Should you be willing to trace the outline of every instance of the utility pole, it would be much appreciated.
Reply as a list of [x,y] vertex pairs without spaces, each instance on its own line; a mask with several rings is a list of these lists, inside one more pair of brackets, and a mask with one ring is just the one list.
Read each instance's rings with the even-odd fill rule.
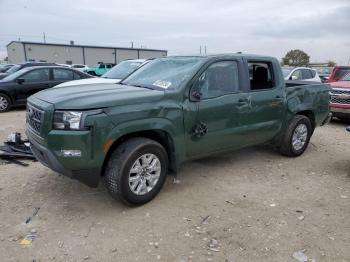
[[43,34],[44,43],[46,43],[46,35],[44,31]]
[[135,42],[131,41],[131,48],[134,48],[134,43]]
[[204,49],[204,53],[206,56],[207,52],[207,46],[205,44]]
[[200,54],[202,54],[202,46],[200,44]]

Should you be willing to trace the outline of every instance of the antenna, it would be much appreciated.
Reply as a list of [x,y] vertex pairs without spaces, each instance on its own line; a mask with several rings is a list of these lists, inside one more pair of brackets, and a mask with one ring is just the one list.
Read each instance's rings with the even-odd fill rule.
[[44,31],[43,33],[43,38],[45,44],[46,42],[46,35]]

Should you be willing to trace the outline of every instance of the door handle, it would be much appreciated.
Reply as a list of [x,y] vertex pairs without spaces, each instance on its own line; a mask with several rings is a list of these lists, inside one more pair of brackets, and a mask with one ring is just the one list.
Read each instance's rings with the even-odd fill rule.
[[277,96],[279,95],[275,96],[275,99],[274,100],[278,102],[280,102],[284,100],[285,99],[281,96]]

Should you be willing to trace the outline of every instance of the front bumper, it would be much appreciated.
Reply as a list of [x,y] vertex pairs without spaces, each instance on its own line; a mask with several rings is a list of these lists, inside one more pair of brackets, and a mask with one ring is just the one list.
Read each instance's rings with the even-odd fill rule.
[[[29,140],[31,149],[36,158],[44,165],[56,172],[71,178],[76,179],[91,187],[97,187],[100,178],[101,170],[100,168],[93,167],[89,167],[88,163],[85,159],[81,159],[75,158],[68,159],[58,155],[56,152],[49,149],[45,146],[36,141],[35,137],[36,135],[32,133],[28,127],[26,133]],[[81,168],[79,167],[87,167],[89,168]],[[84,148],[82,146],[82,151]]]
[[332,112],[333,116],[338,117],[346,118],[350,118],[350,106],[348,105],[343,105],[345,106],[339,105],[335,105],[331,104],[330,107],[330,111]]

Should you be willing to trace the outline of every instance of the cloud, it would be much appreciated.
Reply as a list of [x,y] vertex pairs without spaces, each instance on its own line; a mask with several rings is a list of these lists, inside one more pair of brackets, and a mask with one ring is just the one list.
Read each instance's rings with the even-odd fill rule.
[[85,44],[122,46],[130,46],[130,42],[134,40],[135,46],[145,46],[152,48],[168,49],[170,54],[180,54],[199,53],[199,45],[206,45],[209,53],[233,52],[240,51],[258,53],[282,57],[288,50],[296,48],[303,49],[309,53],[313,61],[322,61],[333,59],[339,62],[347,62],[350,55],[349,39],[350,5],[349,0],[307,0],[267,0],[263,1],[247,0],[243,1],[223,0],[214,1],[210,0],[183,0],[171,1],[151,0],[111,1],[106,0],[97,5],[95,0],[54,1],[34,0],[0,0],[0,23],[2,27],[0,34],[0,46],[4,47],[9,41],[20,37],[24,40],[41,41],[43,32],[46,32],[48,42],[67,42],[74,39],[76,43]]

